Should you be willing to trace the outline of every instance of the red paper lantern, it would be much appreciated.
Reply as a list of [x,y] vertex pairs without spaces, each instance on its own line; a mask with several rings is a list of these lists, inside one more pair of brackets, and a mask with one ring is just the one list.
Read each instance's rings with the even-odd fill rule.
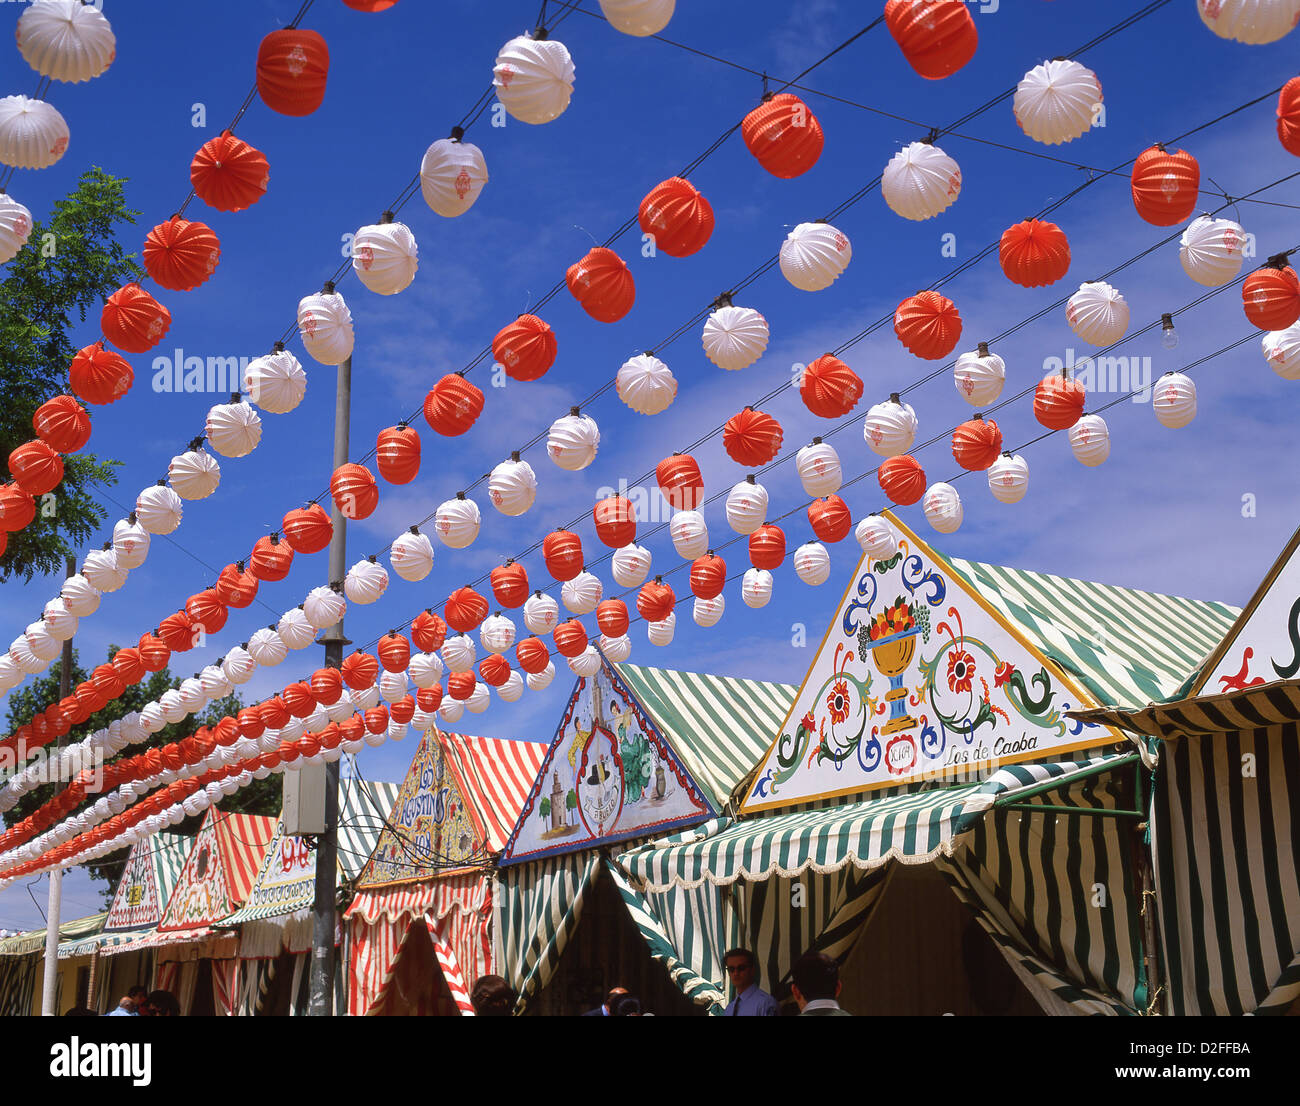
[[155,673],[160,671],[168,665],[170,659],[171,649],[160,637],[147,633],[140,638],[137,646],[140,656],[145,668],[148,672]]
[[961,318],[954,303],[936,291],[924,291],[903,301],[895,313],[894,325],[895,333],[904,347],[917,356],[929,360],[943,359],[955,349],[962,332]]
[[416,705],[414,697],[409,694],[390,704],[389,711],[392,720],[402,725],[409,724],[414,716]]
[[838,418],[852,410],[862,396],[864,388],[863,381],[846,363],[829,353],[816,359],[803,370],[800,394],[807,408],[815,415],[825,418]]
[[60,700],[58,705],[65,717],[69,718],[74,726],[84,723],[94,711],[91,702],[84,696],[79,696],[74,694]]
[[259,710],[255,708],[246,708],[240,710],[237,715],[238,732],[243,738],[254,739],[260,737],[266,728]]
[[38,407],[33,417],[33,427],[39,438],[61,454],[73,453],[81,449],[88,441],[91,435],[91,425],[86,410],[71,396],[60,394]]
[[117,651],[114,655],[111,662],[125,685],[132,685],[139,682],[145,674],[146,667],[139,649],[132,647],[125,647]]
[[512,559],[490,571],[490,581],[494,596],[502,607],[512,609],[521,606],[526,600],[530,591],[526,569]]
[[1277,108],[1277,132],[1281,143],[1286,150],[1295,156],[1300,157],[1300,77],[1294,77],[1285,84],[1280,92]]
[[153,228],[146,237],[143,249],[143,263],[150,276],[162,287],[177,291],[189,291],[204,283],[215,271],[219,263],[221,251],[219,237],[203,222],[186,220],[177,215]]
[[552,634],[556,649],[563,656],[567,658],[576,657],[584,651],[588,644],[588,637],[584,627],[579,621],[571,619],[558,624]]
[[1052,375],[1043,379],[1036,387],[1033,405],[1034,417],[1046,428],[1056,430],[1065,430],[1073,426],[1083,414],[1087,396],[1086,389],[1080,381],[1067,378],[1061,375]]
[[984,420],[978,416],[963,423],[954,431],[952,439],[952,453],[958,464],[969,471],[985,471],[1001,456],[1003,439],[996,422]]
[[403,672],[409,664],[411,652],[409,640],[403,635],[393,632],[381,637],[378,643],[377,651],[380,662],[384,669],[389,672]]
[[111,403],[128,393],[133,383],[133,371],[128,362],[118,354],[104,348],[103,343],[99,342],[83,348],[74,357],[69,370],[70,385],[76,396],[88,403],[98,405]]
[[319,108],[324,98],[329,68],[329,51],[325,39],[317,32],[302,28],[288,28],[269,32],[260,44],[256,67],[256,85],[263,102],[274,111],[289,116],[306,116]]
[[19,446],[10,453],[8,460],[9,470],[18,486],[29,495],[36,496],[52,491],[63,480],[64,468],[62,458],[50,445],[38,439]]
[[805,103],[796,95],[784,93],[765,94],[762,103],[747,114],[742,123],[742,137],[750,152],[768,172],[779,178],[790,179],[799,176],[814,166],[822,153],[824,138],[820,123]]
[[1159,143],[1141,153],[1134,163],[1131,174],[1131,192],[1135,208],[1142,219],[1156,226],[1171,226],[1189,219],[1196,208],[1199,195],[1200,171],[1198,161],[1183,149],[1172,155]]
[[159,623],[157,635],[170,649],[173,653],[186,652],[193,648],[196,643],[196,629],[188,613],[184,611],[179,611],[166,617]]
[[541,640],[534,636],[530,636],[520,641],[516,646],[515,653],[519,666],[527,673],[534,674],[543,671],[549,662],[549,651]]
[[278,730],[287,725],[291,717],[287,706],[280,696],[272,696],[258,705],[257,709],[266,728],[272,730]]
[[202,145],[193,160],[191,167],[191,180],[195,193],[208,205],[218,210],[229,212],[242,211],[260,200],[267,190],[269,179],[268,159],[259,151],[226,131]]
[[448,676],[448,693],[453,700],[463,701],[468,699],[473,693],[477,685],[476,675],[471,671],[466,672],[453,673]]
[[282,521],[282,531],[288,544],[296,553],[311,554],[322,550],[328,546],[332,538],[332,521],[324,509],[318,504],[312,504],[304,508],[299,508],[287,512]]
[[659,462],[656,468],[656,477],[661,492],[670,505],[677,510],[696,510],[702,504],[704,496],[704,482],[696,459],[688,454],[675,453]]
[[248,561],[248,571],[259,580],[265,582],[276,582],[285,579],[291,570],[294,555],[293,548],[286,542],[282,542],[274,535],[266,535],[256,540]]
[[296,682],[285,687],[280,695],[291,716],[298,719],[306,719],[316,708],[316,701],[309,684],[302,682]]
[[927,484],[925,473],[919,463],[912,456],[904,454],[886,459],[877,470],[878,480],[883,491],[893,503],[906,506],[918,502],[924,494]]
[[429,688],[419,689],[416,694],[416,701],[420,710],[430,713],[436,711],[441,704],[444,693],[441,684],[436,684]]
[[637,596],[637,608],[640,615],[648,622],[658,622],[667,618],[674,610],[676,599],[673,589],[668,585],[663,583],[660,576],[642,586]]
[[1011,282],[1030,288],[1047,286],[1063,278],[1070,268],[1071,257],[1068,239],[1060,227],[1050,222],[1031,219],[1012,225],[1002,235],[999,246],[999,260],[1004,273]]
[[1294,270],[1290,267],[1269,265],[1250,274],[1242,285],[1243,308],[1248,319],[1254,326],[1266,331],[1285,330],[1300,319],[1300,283]]
[[258,578],[246,570],[242,569],[239,564],[231,564],[223,568],[213,589],[219,601],[229,607],[240,609],[248,607],[256,597],[259,584]]
[[458,436],[468,431],[474,424],[484,407],[484,393],[476,386],[459,374],[447,374],[427,394],[423,407],[424,416],[432,429],[444,436]]
[[531,314],[523,314],[498,332],[492,343],[493,357],[511,379],[523,382],[539,379],[553,366],[557,355],[557,340],[551,328],[545,321]]
[[346,6],[354,10],[369,13],[376,13],[384,11],[396,5],[400,0],[343,0]]
[[729,456],[739,464],[747,468],[757,468],[771,461],[779,452],[784,437],[780,423],[770,415],[747,406],[740,412],[728,419],[723,429],[723,445]]
[[595,612],[598,625],[602,633],[607,637],[614,638],[620,637],[626,633],[629,625],[629,614],[625,602],[619,599],[608,599],[602,601],[598,604]]
[[656,250],[673,257],[684,257],[696,253],[708,242],[715,225],[714,214],[710,204],[690,182],[682,178],[672,177],[655,186],[644,198],[639,208],[638,219],[643,233],[652,236]]
[[489,605],[486,599],[471,587],[466,586],[456,590],[448,597],[444,609],[446,624],[459,633],[468,633],[479,625],[488,614]]
[[340,512],[349,520],[362,520],[370,516],[378,505],[379,493],[373,476],[365,466],[352,463],[346,463],[337,468],[331,478],[330,485],[331,495]]
[[634,506],[628,498],[616,493],[598,502],[593,509],[593,516],[598,539],[607,546],[613,549],[619,549],[634,542],[636,537],[637,523]]
[[569,267],[566,273],[566,282],[570,292],[588,314],[597,321],[612,323],[622,319],[631,309],[635,300],[635,283],[626,263],[613,250],[603,247],[594,247],[580,261]]
[[366,730],[373,735],[383,733],[387,729],[389,718],[387,709],[381,705],[365,710],[363,717]]
[[833,495],[816,500],[809,505],[807,512],[810,525],[819,540],[828,543],[835,543],[847,536],[852,527],[852,518],[850,512],[842,498],[837,495]]
[[690,586],[693,593],[698,599],[709,600],[718,596],[722,591],[726,582],[726,565],[724,559],[710,553],[693,561],[690,573]]
[[488,686],[499,687],[509,679],[512,667],[503,655],[496,653],[491,653],[480,662],[478,667],[479,675]]
[[209,635],[216,634],[225,626],[228,616],[228,609],[218,598],[214,589],[205,589],[186,600],[185,611],[195,629]]
[[376,464],[380,475],[388,482],[394,484],[405,484],[413,480],[420,470],[421,452],[421,442],[417,432],[403,422],[380,432],[377,439]]
[[119,349],[129,353],[145,353],[157,346],[170,328],[171,316],[169,310],[136,283],[129,283],[112,294],[105,303],[101,315],[101,327],[106,338]]
[[783,562],[786,552],[786,538],[782,529],[776,525],[765,524],[751,533],[749,539],[749,550],[751,565],[755,568],[771,571],[777,569]]
[[9,532],[17,532],[23,529],[35,519],[35,499],[16,484],[11,483],[0,487],[0,529]]
[[430,610],[426,610],[415,617],[410,626],[410,635],[416,646],[423,652],[431,652],[441,647],[445,640],[447,628],[446,624],[440,616]]
[[968,63],[975,54],[978,43],[978,30],[966,4],[949,0],[887,0],[885,18],[889,30],[908,62],[919,75],[928,79],[942,79],[956,72]]
[[372,686],[378,678],[380,666],[376,657],[358,650],[344,659],[341,669],[342,679],[350,689],[360,691]]
[[[120,675],[111,663],[98,665],[92,672],[91,678],[96,690],[103,698],[106,703],[117,699],[125,689],[125,685]],[[42,718],[42,725],[46,721]]]
[[343,683],[341,672],[335,668],[327,667],[316,670],[310,678],[310,686],[312,694],[318,703],[324,706],[334,705],[341,698]]
[[574,578],[583,571],[584,563],[583,551],[580,539],[575,533],[565,530],[556,530],[545,537],[541,545],[546,567],[556,581],[565,582]]

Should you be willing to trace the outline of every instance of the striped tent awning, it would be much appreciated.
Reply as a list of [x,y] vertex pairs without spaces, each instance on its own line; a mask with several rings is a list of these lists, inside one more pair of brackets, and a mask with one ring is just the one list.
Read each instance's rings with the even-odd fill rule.
[[701,789],[719,812],[726,806],[733,791],[759,764],[790,710],[798,689],[791,685],[615,663],[618,675],[648,710],[658,728],[666,736]]
[[[26,932],[0,941],[0,956],[23,956],[44,950],[46,942],[46,930],[43,928]],[[97,914],[64,922],[59,927],[59,941],[75,942],[91,937],[102,931],[108,912],[102,912]]]
[[183,931],[161,931],[153,928],[136,935],[130,940],[104,946],[101,950],[101,956],[111,956],[153,949],[204,947],[202,952],[213,957],[235,957],[238,951],[239,937],[237,932],[204,926]]
[[1295,681],[1275,681],[1222,694],[1207,695],[1133,709],[1113,707],[1068,713],[1085,721],[1100,722],[1131,732],[1162,739],[1250,730],[1300,721],[1300,684]]
[[1230,629],[1239,610],[1218,602],[1199,601],[949,557],[952,568],[1029,641],[1078,679],[1101,703],[1113,705],[1162,701],[1178,691]]
[[444,752],[454,771],[466,801],[472,804],[487,835],[489,850],[494,853],[502,852],[546,756],[547,744],[520,740],[509,740],[442,732],[441,736]]
[[390,814],[400,786],[396,783],[372,781],[354,778],[341,781],[340,807],[337,840],[338,863],[345,878],[350,881],[357,878],[374,848]]
[[57,956],[60,960],[77,958],[130,942],[139,934],[127,931],[105,931],[98,934],[75,940],[63,941],[59,944]]

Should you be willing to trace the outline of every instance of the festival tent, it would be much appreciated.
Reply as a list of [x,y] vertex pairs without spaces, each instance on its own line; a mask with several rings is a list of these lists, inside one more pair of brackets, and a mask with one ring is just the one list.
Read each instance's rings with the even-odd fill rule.
[[[748,776],[788,711],[796,689],[787,685],[613,663],[602,656],[602,667],[590,678],[580,677],[566,706],[535,783],[510,834],[496,879],[494,935],[499,971],[521,995],[521,1005],[540,1012],[574,1012],[561,1006],[574,994],[590,1005],[602,997],[613,979],[636,987],[643,998],[672,999],[672,988],[652,964],[610,877],[604,847],[639,840],[716,819],[731,811],[731,792]],[[583,919],[584,940],[572,940]]]
[[[988,1003],[1008,1008],[1026,994],[1049,1012],[1129,1012],[1145,1008],[1153,995],[1138,905],[1146,878],[1134,843],[1150,773],[1142,771],[1142,754],[1113,725],[1067,715],[1149,689],[1176,690],[1221,637],[1235,613],[1230,607],[945,558],[887,513],[898,552],[861,561],[787,716],[771,733],[757,773],[738,791],[739,814],[622,853],[617,859],[619,887],[651,949],[686,994],[717,1013],[726,999],[721,954],[737,943],[754,948],[770,990],[784,981],[796,956],[812,947],[846,959],[846,988],[854,960],[896,980],[893,992],[861,973],[862,1006],[889,1013],[920,992],[978,1013]],[[962,988],[918,987],[904,972],[905,961],[932,971],[954,953]],[[943,880],[973,912],[982,939],[946,893],[941,910],[916,908]],[[1001,972],[1004,1002],[994,1003],[977,983]],[[892,931],[915,955],[890,954]]]
[[356,897],[346,912],[349,948],[348,1009],[351,1014],[431,1013],[473,1014],[468,994],[476,978],[494,971],[490,931],[493,891],[487,865],[500,853],[540,767],[545,747],[537,743],[446,733],[432,727],[423,736],[384,827],[356,885]]
[[[46,930],[42,928],[0,940],[0,1016],[39,1016],[41,1012],[44,973],[44,952],[46,944]],[[94,960],[89,952],[72,961],[60,957],[55,1011],[62,1014],[72,1007],[85,1004],[93,990]],[[100,913],[62,923],[59,927],[59,940],[77,944],[92,937],[103,929],[107,912]]]
[[1199,1015],[1300,1013],[1300,679],[1300,534],[1297,530],[1223,640],[1175,694],[1084,712],[1081,719],[1119,726],[1147,745],[1147,755],[1160,763],[1149,805],[1161,972],[1169,997],[1167,1013]]

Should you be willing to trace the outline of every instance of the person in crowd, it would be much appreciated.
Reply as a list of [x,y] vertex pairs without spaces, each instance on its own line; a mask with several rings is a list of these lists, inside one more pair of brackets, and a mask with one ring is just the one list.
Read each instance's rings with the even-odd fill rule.
[[837,1000],[841,990],[838,965],[834,959],[822,953],[810,952],[805,954],[797,961],[792,970],[792,993],[800,1009],[800,1016],[847,1016],[848,1012],[842,1009]]
[[517,1000],[517,995],[504,978],[497,975],[484,975],[475,982],[470,998],[477,1016],[512,1016]]
[[759,988],[757,981],[757,963],[754,954],[746,948],[735,948],[725,953],[724,964],[735,995],[724,1011],[726,1016],[778,1016],[780,1007],[773,996]]
[[147,995],[141,1004],[139,1012],[144,1016],[152,1016],[175,1017],[180,1016],[180,1008],[178,1000],[171,992],[164,990],[155,990]]
[[622,987],[613,987],[607,994],[601,1006],[585,1012],[582,1016],[612,1016],[614,1005],[619,998],[628,994],[627,989]]
[[81,1017],[98,1016],[98,1012],[86,1006],[73,1006],[63,1013],[65,1017]]
[[611,1008],[611,1015],[616,1016],[643,1016],[642,1004],[636,996],[625,994],[615,1000]]
[[139,1016],[140,1012],[139,1007],[148,994],[147,988],[136,985],[129,988],[125,996],[120,1000],[118,1006],[107,1016]]

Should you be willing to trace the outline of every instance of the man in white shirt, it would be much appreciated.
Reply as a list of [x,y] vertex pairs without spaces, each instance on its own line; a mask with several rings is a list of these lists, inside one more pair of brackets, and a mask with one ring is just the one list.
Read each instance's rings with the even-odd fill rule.
[[837,962],[825,954],[810,952],[801,957],[792,970],[792,989],[793,995],[800,1008],[800,1016],[850,1016],[839,1005],[837,1000],[841,990]]

